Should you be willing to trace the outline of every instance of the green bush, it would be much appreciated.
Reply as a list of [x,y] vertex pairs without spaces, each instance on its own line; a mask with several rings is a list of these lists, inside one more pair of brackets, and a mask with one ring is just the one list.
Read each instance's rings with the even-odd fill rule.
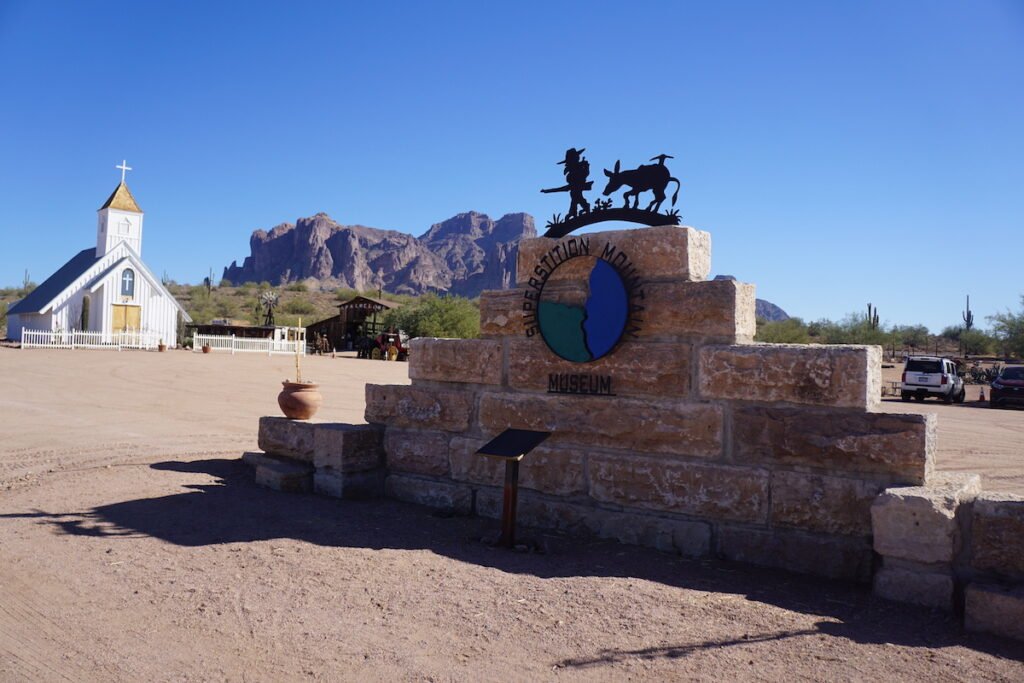
[[416,301],[388,311],[383,318],[384,324],[403,330],[412,337],[476,338],[480,335],[480,314],[477,302],[457,296],[438,296],[431,293],[421,297]]
[[303,299],[290,299],[281,306],[284,313],[296,315],[308,315],[316,312],[316,306],[310,301]]
[[300,281],[289,284],[286,288],[285,287],[286,291],[295,292],[307,292],[309,291],[307,283]]
[[958,340],[962,346],[963,353],[970,355],[988,355],[992,353],[996,345],[996,340],[988,334],[976,328],[970,330],[966,330],[961,333]]
[[[1012,355],[1020,358],[1024,357],[1024,309],[1019,313],[1013,313],[1009,311],[1003,314],[998,314],[987,317],[993,326],[992,331],[1004,354],[1008,356]],[[1024,295],[1021,299],[1022,306],[1024,306]]]
[[782,321],[766,321],[761,319],[757,320],[757,331],[755,337],[756,341],[770,343],[787,343],[806,344],[811,342],[807,327],[800,318],[790,318]]

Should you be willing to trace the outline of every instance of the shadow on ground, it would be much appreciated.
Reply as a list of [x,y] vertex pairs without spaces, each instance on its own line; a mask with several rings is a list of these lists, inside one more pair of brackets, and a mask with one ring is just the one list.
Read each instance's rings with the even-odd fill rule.
[[635,650],[607,650],[588,657],[558,661],[554,666],[586,668],[628,659],[680,658],[698,650],[813,635],[828,635],[863,643],[886,643],[925,648],[963,646],[1010,659],[1024,660],[1024,644],[964,632],[957,619],[944,613],[887,602],[873,597],[867,587],[710,560],[689,560],[651,550],[604,541],[589,541],[541,531],[546,553],[516,553],[482,544],[479,537],[497,527],[497,521],[437,516],[421,507],[392,501],[350,502],[306,494],[285,494],[255,486],[250,469],[239,460],[213,459],[206,460],[159,462],[150,466],[156,470],[212,475],[218,483],[185,485],[187,492],[102,506],[83,513],[55,514],[41,511],[0,515],[4,517],[36,517],[68,534],[100,537],[149,535],[184,547],[290,538],[324,546],[378,549],[427,549],[463,562],[544,578],[583,576],[630,577],[658,582],[683,589],[742,595],[749,600],[828,618],[809,630],[752,634],[736,640],[681,643],[673,646]]

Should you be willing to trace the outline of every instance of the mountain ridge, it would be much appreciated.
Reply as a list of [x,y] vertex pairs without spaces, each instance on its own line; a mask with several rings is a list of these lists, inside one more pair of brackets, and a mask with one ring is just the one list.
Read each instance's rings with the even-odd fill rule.
[[[508,213],[495,220],[481,212],[467,211],[432,225],[417,237],[407,233],[361,225],[343,225],[323,212],[276,225],[268,230],[256,229],[250,236],[250,253],[239,266],[236,260],[224,269],[222,278],[236,284],[267,281],[277,285],[312,278],[322,287],[341,287],[364,291],[380,288],[398,294],[420,295],[429,292],[449,293],[472,298],[489,289],[508,289],[514,286],[519,240],[538,235],[533,217],[524,212]],[[789,316],[782,309],[768,301],[757,299],[757,317],[769,320],[786,320]],[[715,279],[736,279],[729,275],[718,275]]]

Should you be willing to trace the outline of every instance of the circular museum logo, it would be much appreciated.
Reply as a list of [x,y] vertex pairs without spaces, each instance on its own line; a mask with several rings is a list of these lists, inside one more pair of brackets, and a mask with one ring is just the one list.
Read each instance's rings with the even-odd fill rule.
[[528,336],[540,335],[549,349],[562,359],[580,363],[595,361],[610,354],[626,334],[636,334],[643,306],[631,299],[644,294],[638,287],[639,279],[627,256],[610,245],[606,245],[600,255],[590,253],[590,237],[578,237],[557,244],[540,259],[528,283],[524,311]]

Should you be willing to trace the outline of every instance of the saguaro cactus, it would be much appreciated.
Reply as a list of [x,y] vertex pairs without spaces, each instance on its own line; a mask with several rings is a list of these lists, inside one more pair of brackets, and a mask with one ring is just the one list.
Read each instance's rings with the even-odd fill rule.
[[867,316],[867,321],[871,329],[878,329],[879,323],[879,318],[877,308],[873,307],[872,303],[868,303],[867,306],[868,311]]
[[972,311],[970,309],[970,304],[969,295],[967,295],[966,304],[966,310],[962,314],[962,318],[965,324],[965,329],[969,331],[973,328],[974,318]]

